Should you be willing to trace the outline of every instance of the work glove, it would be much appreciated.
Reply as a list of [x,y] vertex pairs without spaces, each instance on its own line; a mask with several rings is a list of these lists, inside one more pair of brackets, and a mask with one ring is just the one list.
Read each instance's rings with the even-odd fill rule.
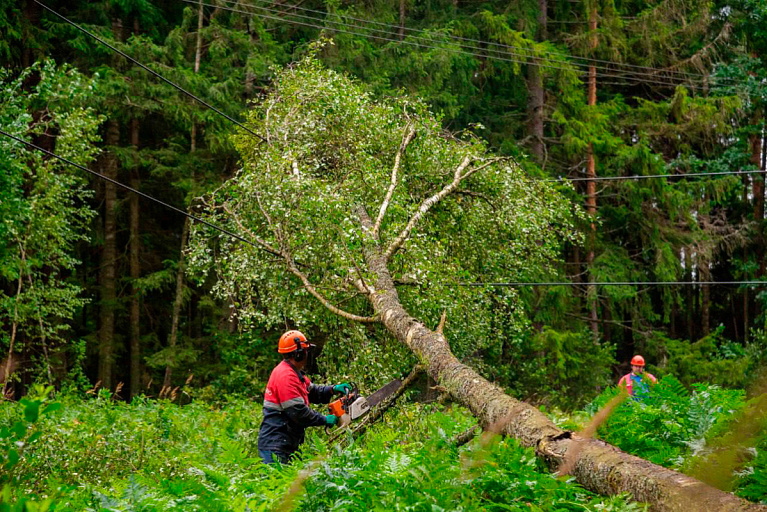
[[338,421],[338,417],[334,415],[330,414],[332,415],[326,415],[326,426],[329,427],[336,425]]
[[334,386],[333,387],[334,392],[343,395],[352,390],[351,386],[347,383],[342,383]]

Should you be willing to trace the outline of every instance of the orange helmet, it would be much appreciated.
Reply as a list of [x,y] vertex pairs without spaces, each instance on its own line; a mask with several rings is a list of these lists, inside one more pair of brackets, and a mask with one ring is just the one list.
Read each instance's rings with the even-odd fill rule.
[[631,360],[631,365],[634,366],[645,366],[645,359],[640,355],[635,355]]
[[298,350],[310,348],[309,347],[306,336],[301,332],[297,330],[291,330],[286,332],[280,337],[278,345],[278,352],[282,354],[290,353]]

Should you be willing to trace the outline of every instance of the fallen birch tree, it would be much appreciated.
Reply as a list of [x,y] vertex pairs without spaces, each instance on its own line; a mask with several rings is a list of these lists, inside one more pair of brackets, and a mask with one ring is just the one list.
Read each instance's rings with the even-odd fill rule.
[[[199,275],[216,273],[215,293],[232,301],[242,325],[254,321],[280,327],[288,317],[299,329],[322,323],[328,328],[328,318],[345,318],[345,333],[364,326],[379,326],[415,354],[432,378],[457,401],[470,409],[484,428],[493,427],[533,448],[556,468],[566,460],[579,484],[600,494],[630,493],[636,500],[651,503],[653,510],[766,510],[686,476],[629,455],[598,440],[581,439],[558,428],[538,409],[511,397],[454,356],[454,348],[465,342],[491,348],[503,335],[489,329],[491,315],[518,315],[515,289],[489,290],[462,285],[492,281],[522,281],[555,274],[562,242],[577,239],[572,225],[579,211],[547,183],[528,179],[509,160],[492,155],[483,141],[470,132],[456,136],[443,132],[439,120],[420,102],[404,99],[373,101],[359,83],[323,67],[310,57],[278,74],[270,91],[250,114],[250,125],[267,139],[263,144],[243,135],[235,138],[242,160],[242,170],[212,195],[202,199],[206,218],[251,240],[253,247],[227,238],[201,225],[194,226],[189,255],[190,269]],[[446,309],[450,311],[450,330],[427,328]]]

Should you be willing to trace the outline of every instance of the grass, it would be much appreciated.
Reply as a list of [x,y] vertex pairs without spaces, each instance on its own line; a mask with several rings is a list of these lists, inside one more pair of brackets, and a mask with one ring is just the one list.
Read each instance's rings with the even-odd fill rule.
[[[475,441],[458,449],[453,441],[456,435],[475,423],[468,411],[458,406],[407,404],[392,409],[363,436],[329,445],[322,429],[310,429],[302,460],[287,466],[263,466],[256,453],[262,405],[246,400],[230,400],[217,406],[197,401],[181,407],[165,400],[138,399],[127,405],[103,393],[93,398],[58,396],[61,407],[43,415],[27,429],[40,431],[40,437],[24,447],[20,461],[2,477],[6,487],[2,500],[9,511],[26,499],[40,503],[45,497],[54,501],[49,510],[64,511],[240,511],[289,510],[327,511],[382,510],[434,511],[445,510],[531,511],[590,510],[643,510],[643,506],[628,503],[623,496],[608,498],[594,496],[571,481],[554,478],[536,459],[534,453],[513,440],[497,438],[489,442]],[[24,405],[6,402],[0,405],[0,427],[11,425],[24,415]]]

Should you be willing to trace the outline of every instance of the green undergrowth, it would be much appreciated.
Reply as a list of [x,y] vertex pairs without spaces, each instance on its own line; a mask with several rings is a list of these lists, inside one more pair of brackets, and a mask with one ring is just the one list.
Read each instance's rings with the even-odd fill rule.
[[[533,452],[510,439],[476,439],[464,447],[456,448],[453,438],[475,422],[464,408],[410,403],[392,409],[362,436],[329,445],[327,435],[319,429],[310,429],[303,460],[287,466],[264,466],[257,457],[257,437],[262,405],[246,400],[234,400],[216,407],[199,401],[181,407],[165,401],[139,399],[124,405],[103,392],[96,398],[56,397],[61,408],[53,408],[26,427],[41,434],[26,445],[17,463],[0,477],[4,489],[0,497],[0,510],[132,511],[179,510],[220,511],[309,510],[392,510],[425,511],[454,510],[522,511],[644,510],[643,506],[628,503],[624,497],[600,498],[571,482],[554,478],[535,458]],[[0,427],[12,425],[24,416],[24,405],[5,402],[0,405]],[[9,442],[1,440],[0,450],[8,450]]]
[[[673,376],[665,376],[645,394],[622,403],[597,430],[598,437],[628,452],[657,464],[684,472],[724,490],[731,491],[753,501],[767,502],[767,405],[763,395],[748,399],[744,390],[722,388],[716,385],[701,383],[691,385],[690,390]],[[566,418],[555,418],[562,428],[580,430],[592,416],[618,394],[618,389],[613,387],[606,390],[580,413]]]

